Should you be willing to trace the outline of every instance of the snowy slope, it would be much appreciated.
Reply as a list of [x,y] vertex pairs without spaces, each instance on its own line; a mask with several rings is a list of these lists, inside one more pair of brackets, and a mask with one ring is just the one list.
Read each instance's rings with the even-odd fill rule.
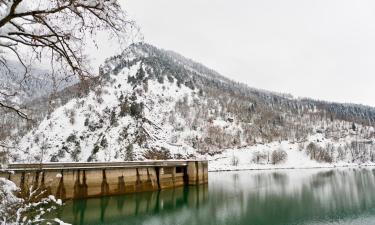
[[[137,44],[129,47],[122,54],[109,58],[100,69],[101,75],[98,84],[92,87],[90,92],[82,97],[72,99],[57,109],[29,132],[18,142],[18,149],[11,154],[11,161],[45,161],[111,161],[157,159],[206,158],[210,160],[210,170],[266,168],[314,167],[375,162],[375,109],[370,107],[294,99],[289,96],[250,88],[245,85],[231,81],[212,70],[172,52],[161,50],[146,44]],[[276,163],[271,159],[277,153],[287,155]]]
[[[177,147],[179,143],[173,145],[169,144],[169,139],[172,135],[173,126],[164,120],[174,108],[176,101],[186,96],[190,97],[195,95],[194,91],[185,86],[177,87],[176,82],[165,86],[153,80],[149,80],[138,87],[128,83],[128,78],[135,76],[142,66],[139,62],[129,68],[124,69],[116,75],[110,74],[106,83],[101,89],[99,94],[98,90],[90,92],[86,97],[71,100],[65,105],[56,109],[48,119],[43,120],[37,129],[30,132],[21,140],[19,147],[21,151],[15,156],[17,160],[28,161],[40,160],[45,161],[99,161],[122,160],[132,160],[126,154],[126,148],[132,144],[135,158],[142,159],[142,150],[168,148],[173,155],[183,151],[184,155],[189,152],[193,153],[191,148],[184,146],[186,148]],[[123,107],[131,107],[131,105],[143,105],[142,116],[138,118],[130,113],[120,116],[124,99],[130,101]],[[137,139],[143,137],[148,140],[141,144]],[[148,86],[147,91],[144,90],[144,85]]]
[[55,74],[48,70],[41,68],[28,68],[28,72],[29,73],[25,74],[25,70],[23,66],[18,62],[14,61],[9,61],[8,64],[11,72],[4,70],[0,70],[1,75],[0,78],[0,91],[7,93],[12,94],[16,93],[15,96],[7,100],[21,104],[25,103],[34,99],[46,96],[54,91],[59,91],[66,87],[71,86],[79,81],[74,77],[63,77],[63,75]]

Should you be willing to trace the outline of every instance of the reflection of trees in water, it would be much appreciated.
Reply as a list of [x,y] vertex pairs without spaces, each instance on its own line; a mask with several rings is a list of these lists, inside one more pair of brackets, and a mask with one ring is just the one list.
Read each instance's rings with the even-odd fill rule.
[[107,208],[109,204],[109,198],[101,198],[100,201],[100,209],[101,207],[100,216],[100,221],[104,222],[104,220],[106,213]]
[[109,224],[121,221],[136,221],[155,214],[166,214],[177,211],[182,208],[198,208],[204,205],[208,198],[208,192],[207,185],[202,185],[200,186],[196,186],[157,191],[158,192],[149,192],[101,198],[80,200],[67,202],[60,213],[61,217],[67,222],[75,224],[100,224],[104,223]]
[[239,175],[236,173],[232,175],[233,181],[232,180],[233,186],[233,188],[236,189],[239,184],[238,185],[239,179]]
[[78,201],[77,203],[73,205],[73,209],[74,221],[79,221],[79,224],[83,224],[83,219],[85,215],[85,211],[83,210],[81,210],[81,208],[85,208],[87,204],[87,201]]
[[[262,190],[254,190],[247,193],[245,202],[246,208],[245,212],[238,216],[231,218],[234,220],[233,224],[245,224],[250,221],[255,224],[284,224],[299,221],[312,220],[317,221],[327,218],[335,219],[339,218],[343,218],[347,215],[358,215],[365,212],[372,211],[375,206],[375,196],[372,194],[375,189],[375,170],[359,169],[349,169],[345,170],[332,170],[317,173],[300,182],[304,182],[300,187],[288,186],[288,181],[289,177],[288,173],[273,173],[262,176],[258,174],[251,178],[256,182],[264,184],[273,181],[277,187],[274,186],[262,187]],[[244,204],[239,201],[238,204]]]
[[284,186],[289,182],[289,178],[287,174],[284,172],[274,172],[273,174],[272,172],[272,177],[275,183],[275,184]]
[[251,180],[251,186],[255,188],[264,188],[271,187],[279,189],[281,189],[286,185],[289,183],[289,177],[287,173],[288,172],[281,172],[278,171],[270,173],[268,172],[262,173],[258,173],[254,175],[251,175],[247,178]]
[[317,188],[317,187],[326,185],[326,184],[331,182],[333,177],[336,173],[332,170],[329,171],[319,172],[316,174],[312,176],[310,184],[313,187]]
[[[312,170],[290,171],[258,171],[222,173],[216,175],[220,178],[210,183],[209,194],[207,187],[192,187],[129,195],[108,198],[105,204],[97,200],[78,201],[66,206],[65,210],[74,210],[74,218],[65,221],[77,224],[81,221],[111,224],[123,224],[125,220],[127,224],[175,224],[185,225],[198,224],[212,225],[235,224],[239,225],[256,224],[278,225],[285,224],[303,224],[311,221],[316,222],[337,221],[338,218],[343,219],[354,216],[360,216],[364,214],[375,214],[375,196],[373,192],[375,188],[375,170],[363,169],[332,169],[316,172]],[[103,209],[103,221],[100,215]]]

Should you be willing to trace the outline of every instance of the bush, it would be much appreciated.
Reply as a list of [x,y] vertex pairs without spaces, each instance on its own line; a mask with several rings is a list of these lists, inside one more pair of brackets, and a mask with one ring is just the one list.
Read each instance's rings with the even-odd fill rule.
[[271,158],[272,164],[277,164],[283,162],[287,159],[287,152],[281,149],[277,150],[274,150],[272,153]]
[[101,96],[97,96],[96,99],[96,100],[98,104],[102,104],[104,101],[104,100]]
[[50,224],[51,219],[49,219],[47,215],[55,215],[58,211],[59,206],[61,205],[61,201],[55,199],[54,197],[48,196],[49,191],[42,187],[38,187],[32,191],[24,191],[20,189],[12,182],[3,178],[0,178],[0,224]]
[[170,159],[172,158],[170,153],[168,149],[162,148],[161,150],[157,149],[152,149],[145,151],[144,155],[143,153],[144,158],[148,159],[159,160],[165,160]]
[[8,162],[8,153],[5,151],[0,151],[0,169],[7,166]]
[[84,126],[88,126],[89,124],[89,119],[90,118],[86,117],[84,122]]
[[143,104],[141,103],[139,104],[135,102],[133,102],[130,107],[130,112],[131,116],[138,118],[140,118],[142,116],[143,108]]
[[127,146],[126,149],[126,160],[129,161],[134,161],[135,159],[134,149],[133,144],[131,144]]
[[66,109],[65,107],[64,112],[65,116],[68,117],[69,121],[72,125],[75,123],[75,118],[76,114],[75,109]]
[[122,117],[126,116],[130,111],[130,106],[129,108],[128,103],[126,100],[124,103],[123,101],[120,105],[120,112],[119,116]]
[[118,122],[115,110],[113,110],[111,111],[110,120],[110,125],[112,126],[116,126],[114,127],[118,126]]
[[259,151],[256,151],[253,153],[252,162],[259,164],[260,163],[265,163],[265,162],[268,158],[267,154],[263,153]]
[[345,160],[346,156],[346,152],[340,145],[337,149],[337,160],[341,161]]
[[97,145],[95,145],[93,150],[92,153],[93,155],[99,152],[100,147]]
[[159,76],[158,75],[157,80],[160,84],[163,84],[164,82],[164,77],[163,76]]
[[239,162],[239,161],[238,157],[234,156],[232,156],[231,163],[232,166],[238,166]]
[[72,134],[68,136],[66,140],[68,142],[76,142],[77,138],[75,134]]
[[315,160],[319,162],[323,162],[332,163],[333,161],[332,157],[327,149],[322,148],[311,142],[307,147],[306,149],[306,153],[309,155],[312,160]]
[[107,148],[108,146],[108,142],[105,136],[104,136],[101,141],[100,145],[104,148]]
[[78,162],[79,160],[79,155],[81,152],[81,148],[79,144],[76,144],[75,148],[70,152],[71,157],[72,161]]

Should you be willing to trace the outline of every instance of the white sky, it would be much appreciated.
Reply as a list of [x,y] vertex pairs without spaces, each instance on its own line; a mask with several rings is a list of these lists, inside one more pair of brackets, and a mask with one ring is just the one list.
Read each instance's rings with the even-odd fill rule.
[[369,0],[216,0],[125,0],[124,7],[135,19],[141,28],[146,41],[159,47],[176,51],[213,69],[230,78],[247,84],[252,87],[294,94],[292,95],[342,102],[360,103],[375,106],[375,1]]

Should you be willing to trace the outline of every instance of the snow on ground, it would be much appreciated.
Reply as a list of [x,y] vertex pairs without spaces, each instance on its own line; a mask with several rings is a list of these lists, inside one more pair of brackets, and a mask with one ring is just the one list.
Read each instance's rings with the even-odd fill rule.
[[[35,129],[22,138],[19,144],[19,150],[16,162],[51,161],[59,155],[58,161],[86,161],[95,154],[93,161],[122,161],[126,159],[120,153],[127,147],[118,144],[122,134],[125,130],[128,142],[132,141],[130,137],[138,132],[140,121],[128,115],[123,117],[119,116],[121,109],[121,98],[131,96],[137,92],[135,102],[144,105],[144,118],[152,122],[142,124],[143,131],[149,135],[150,147],[160,148],[164,147],[170,150],[170,154],[194,154],[193,148],[186,146],[182,146],[183,142],[180,137],[175,143],[171,143],[170,139],[173,135],[174,127],[166,120],[174,109],[176,102],[185,98],[189,101],[197,93],[184,85],[178,86],[176,80],[166,85],[153,80],[147,81],[147,92],[143,86],[134,86],[128,82],[129,77],[134,77],[141,67],[139,62],[130,68],[126,68],[116,75],[111,74],[110,79],[112,81],[102,87],[100,97],[96,91],[91,91],[88,96],[78,99],[73,99],[63,106],[58,108]],[[94,154],[94,148],[100,144],[104,137],[107,141],[108,145],[99,150]],[[142,158],[142,150],[135,144],[134,151],[138,159]],[[110,121],[111,113],[116,115],[117,120],[115,125]],[[69,151],[61,151],[71,143],[68,142],[76,142],[76,146],[69,146]],[[73,160],[71,152],[76,149],[76,158]]]
[[12,182],[4,178],[0,178],[0,224],[10,224],[16,217],[15,213],[12,209],[12,207],[21,203],[22,203],[22,199],[16,197],[14,193],[18,190],[17,186]]
[[52,224],[48,221],[52,221],[58,224],[67,225],[63,222],[56,218],[50,219],[44,218],[45,215],[55,210],[62,205],[62,201],[58,199],[51,195],[47,197],[38,200],[37,195],[32,194],[37,192],[31,192],[30,196],[26,196],[23,198],[17,196],[17,193],[19,190],[15,183],[4,178],[0,178],[0,224],[16,225],[19,224]]
[[[299,149],[298,143],[292,143],[285,141],[281,142],[274,142],[266,144],[261,144],[239,149],[228,149],[222,152],[220,155],[208,156],[205,158],[209,161],[208,166],[208,171],[222,171],[245,170],[254,170],[277,169],[296,169],[319,168],[346,167],[355,166],[375,166],[375,163],[370,162],[359,164],[350,162],[350,160],[344,161],[338,161],[331,163],[320,162],[313,160],[306,154],[305,149]],[[273,150],[283,149],[287,154],[287,159],[277,164],[271,164],[271,157]],[[265,158],[256,163],[256,155],[263,155]],[[309,140],[319,139],[320,135],[316,135],[309,138]],[[319,142],[323,146],[331,140],[325,140],[325,142]]]
[[[122,56],[109,59],[103,68],[103,76],[100,85],[94,87],[87,96],[73,99],[64,105],[58,108],[19,141],[17,150],[11,152],[10,162],[69,162],[142,160],[155,158],[162,153],[166,153],[164,157],[173,159],[188,158],[209,159],[209,170],[267,169],[272,168],[304,168],[352,165],[352,161],[375,161],[375,137],[372,133],[374,129],[367,128],[357,124],[354,130],[349,122],[312,120],[310,125],[305,127],[306,131],[301,131],[304,135],[296,135],[297,130],[286,137],[263,138],[257,134],[259,124],[247,129],[251,121],[242,121],[236,115],[222,110],[217,97],[204,97],[196,87],[190,88],[183,83],[178,82],[177,76],[159,76],[157,80],[158,66],[146,64],[142,58],[148,54],[140,48],[129,48]],[[305,149],[311,143],[322,149],[334,148],[336,152],[329,156],[334,159],[332,164],[318,162],[310,159]],[[280,149],[288,154],[286,161],[272,165],[271,158],[273,152]],[[356,152],[356,157],[350,151],[359,148],[350,144],[358,142],[371,142],[362,148],[365,155]],[[264,143],[277,138],[290,140],[291,141]],[[200,111],[208,112],[204,119],[199,119]],[[291,120],[298,127],[302,122]],[[290,124],[285,129],[295,129]],[[248,144],[252,145],[244,148],[237,148]],[[233,148],[237,149],[227,149],[218,154],[224,148]],[[304,141],[305,135],[310,136]],[[338,153],[340,148],[340,158]],[[338,157],[341,161],[337,162]]]

